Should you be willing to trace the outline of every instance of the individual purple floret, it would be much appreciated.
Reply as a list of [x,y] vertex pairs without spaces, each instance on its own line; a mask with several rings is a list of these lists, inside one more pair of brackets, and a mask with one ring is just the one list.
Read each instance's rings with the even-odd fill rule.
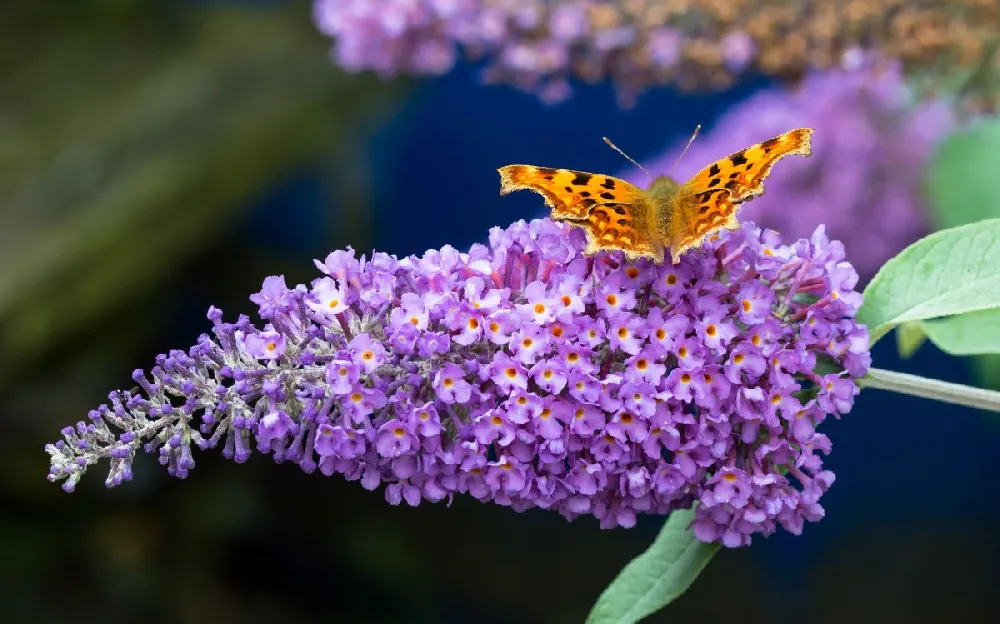
[[131,478],[131,461],[139,447],[157,453],[172,475],[185,477],[194,464],[190,447],[223,447],[224,455],[242,463],[256,450],[327,475],[341,475],[372,490],[383,484],[389,503],[451,500],[458,493],[522,510],[549,508],[569,518],[594,515],[603,528],[634,526],[638,513],[663,514],[698,503],[694,530],[700,539],[736,547],[781,526],[794,533],[824,514],[818,502],[834,478],[821,464],[831,442],[815,430],[827,416],[847,413],[870,362],[867,330],[853,320],[862,298],[853,288],[858,278],[838,242],[829,242],[821,226],[809,239],[782,247],[774,233],[750,225],[712,237],[704,249],[684,254],[679,265],[627,262],[619,252],[585,258],[583,232],[545,219],[491,230],[489,246],[475,244],[466,254],[448,247],[399,260],[382,252],[358,259],[352,250],[334,252],[316,265],[324,275],[308,286],[287,287],[282,277],[270,277],[252,298],[266,324],[261,330],[244,317],[227,324],[216,307],[208,315],[215,328],[188,351],[160,356],[149,375],[135,372],[136,389],[112,393],[109,401],[47,448],[53,462],[49,477],[71,491],[89,465],[110,458],[109,487]]
[[[718,122],[691,144],[672,175],[682,182],[715,160],[798,126],[815,128],[812,158],[785,159],[766,183],[766,200],[751,201],[741,207],[740,217],[793,238],[808,236],[817,223],[825,223],[829,235],[843,242],[852,261],[864,280],[870,279],[884,262],[927,232],[928,222],[922,187],[928,164],[937,146],[957,125],[951,106],[943,99],[917,100],[895,65],[868,66],[871,62],[859,58],[859,68],[809,73],[796,88],[780,87],[762,91],[728,109]],[[687,142],[687,136],[645,165],[654,175],[670,173]],[[621,177],[643,186],[648,182],[645,174],[629,167]]]

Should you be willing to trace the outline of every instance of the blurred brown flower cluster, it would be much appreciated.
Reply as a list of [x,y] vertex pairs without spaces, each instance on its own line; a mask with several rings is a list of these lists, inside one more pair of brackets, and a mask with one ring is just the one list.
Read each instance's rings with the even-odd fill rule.
[[[692,89],[717,88],[728,86],[740,71],[754,70],[795,81],[808,70],[850,66],[861,53],[900,63],[904,73],[921,79],[930,88],[959,91],[984,105],[995,107],[1000,78],[1000,0],[840,0],[833,2],[786,0],[624,0],[619,4],[599,4],[590,9],[590,23],[598,29],[624,23],[641,24],[650,32],[671,25],[686,34],[680,45],[679,63],[673,70],[680,86]],[[663,69],[641,55],[636,64],[648,69]]]

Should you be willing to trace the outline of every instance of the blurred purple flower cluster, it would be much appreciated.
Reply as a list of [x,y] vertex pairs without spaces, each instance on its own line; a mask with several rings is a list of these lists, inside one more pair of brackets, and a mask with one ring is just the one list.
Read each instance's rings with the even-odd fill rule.
[[[798,87],[765,90],[728,109],[710,131],[695,140],[678,165],[674,177],[683,182],[708,163],[795,127],[814,127],[813,156],[807,159],[785,159],[766,182],[766,197],[741,206],[740,217],[793,238],[808,236],[817,223],[825,223],[830,236],[843,241],[852,262],[864,279],[870,279],[884,262],[927,232],[928,222],[922,194],[922,182],[935,148],[956,126],[953,110],[942,100],[916,100],[895,67],[872,68],[864,66],[855,69],[808,74]],[[687,142],[685,138],[645,165],[653,175],[669,173]],[[634,183],[646,184],[645,175],[630,167],[621,176]]]
[[373,70],[386,77],[399,74],[434,75],[448,72],[460,58],[486,61],[485,81],[508,83],[553,102],[570,96],[570,76],[594,83],[608,78],[617,86],[624,105],[649,86],[670,84],[688,90],[726,88],[742,74],[759,72],[794,82],[807,71],[842,68],[856,54],[873,54],[903,66],[906,75],[918,78],[933,91],[943,88],[959,94],[958,102],[974,109],[996,106],[995,81],[998,67],[995,51],[995,31],[1000,3],[981,0],[874,0],[818,3],[758,0],[454,0],[314,0],[314,18],[319,30],[334,40],[333,60],[348,71]]
[[[694,68],[682,69],[682,46],[687,38],[681,29],[664,23],[667,17],[679,9],[642,2],[631,8],[603,0],[389,0],[377,3],[366,0],[314,0],[314,16],[319,30],[335,40],[334,61],[349,71],[373,70],[386,77],[401,74],[442,74],[451,70],[461,56],[489,60],[484,75],[487,82],[504,82],[533,93],[550,102],[561,101],[571,95],[570,75],[594,82],[610,76],[623,90],[621,94],[629,99],[644,87],[689,73],[690,82],[698,72]],[[754,45],[745,34],[734,31],[724,37],[719,49],[727,51],[723,64],[731,70],[741,70],[752,58]],[[641,15],[648,14],[664,24],[644,24]]]
[[46,447],[52,462],[49,478],[71,491],[89,465],[110,458],[109,487],[131,479],[131,462],[140,447],[157,452],[171,474],[183,478],[194,465],[191,444],[204,449],[223,443],[225,455],[242,463],[256,450],[326,475],[340,474],[372,490],[383,484],[389,503],[449,500],[458,493],[522,510],[544,507],[570,518],[593,514],[604,528],[634,525],[638,513],[664,514],[699,502],[695,530],[700,539],[737,547],[780,526],[795,533],[824,514],[818,500],[834,479],[821,465],[831,441],[816,430],[826,417],[848,412],[870,363],[867,330],[853,321],[862,296],[853,290],[858,277],[838,243],[829,241],[820,227],[810,238],[782,247],[775,234],[752,226],[714,236],[702,250],[686,254],[679,265],[624,261],[620,253],[585,257],[582,231],[542,219],[491,230],[489,246],[476,244],[466,254],[449,247],[398,260],[381,252],[357,259],[352,250],[334,252],[316,265],[324,275],[308,286],[286,287],[283,277],[269,277],[252,299],[267,325],[258,330],[245,316],[226,324],[217,308],[208,312],[215,329],[190,349],[158,356],[150,375],[135,371],[136,389],[116,392],[84,422],[63,430],[63,439]]

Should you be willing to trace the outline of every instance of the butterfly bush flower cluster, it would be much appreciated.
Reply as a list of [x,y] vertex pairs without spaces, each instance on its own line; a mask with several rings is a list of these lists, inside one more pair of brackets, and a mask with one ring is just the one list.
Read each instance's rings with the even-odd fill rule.
[[586,257],[583,231],[545,219],[491,230],[488,246],[476,244],[466,254],[449,247],[400,260],[380,252],[358,259],[352,250],[334,252],[316,266],[324,274],[308,286],[288,287],[281,276],[269,277],[252,298],[266,324],[258,328],[245,316],[228,323],[216,307],[207,314],[215,327],[189,350],[160,355],[150,373],[136,370],[133,390],[112,392],[110,400],[45,448],[51,456],[50,479],[70,492],[86,469],[100,460],[110,460],[109,487],[132,479],[131,462],[140,448],[157,454],[172,476],[185,477],[194,466],[192,446],[204,449],[221,445],[225,456],[243,463],[256,451],[325,475],[339,475],[372,490],[382,486],[390,504],[449,501],[458,493],[520,510],[548,508],[570,519],[591,514],[605,528],[634,526],[638,514],[663,514],[698,503],[694,529],[700,539],[736,547],[781,528],[797,533],[824,514],[818,500],[834,480],[821,463],[831,441],[817,430],[827,416],[847,413],[870,363],[867,330],[853,320],[862,296],[853,289],[858,278],[839,243],[828,240],[822,228],[791,246],[781,246],[775,234],[745,223],[741,230],[714,235],[703,250],[685,254],[679,265],[624,260],[620,252]]
[[[400,74],[444,74],[462,57],[486,61],[485,78],[490,82],[504,82],[538,94],[547,101],[558,101],[570,95],[569,78],[575,77],[592,82],[609,79],[617,84],[626,103],[648,86],[671,84],[687,89],[724,88],[742,74],[757,72],[795,79],[808,69],[837,69],[860,51],[903,63],[908,76],[917,74],[930,85],[994,99],[1000,75],[1000,56],[993,47],[994,25],[1000,21],[1000,3],[981,0],[850,0],[822,3],[790,3],[785,0],[730,0],[706,2],[679,0],[405,0],[314,0],[314,17],[320,31],[334,39],[333,60],[349,71],[374,70],[385,76]],[[964,76],[970,79],[947,86]]]
[[[856,71],[836,71],[808,74],[798,89],[777,88],[760,92],[728,109],[712,129],[694,141],[676,168],[675,177],[685,181],[706,163],[796,126],[815,127],[812,158],[783,160],[781,171],[767,180],[767,200],[750,202],[741,207],[741,216],[793,238],[810,235],[815,223],[824,222],[830,235],[843,242],[854,264],[864,280],[870,278],[886,260],[927,232],[928,223],[921,189],[926,169],[937,145],[957,126],[952,109],[942,99],[917,101],[896,67],[868,68]],[[645,165],[653,174],[670,173],[687,142],[687,137]],[[632,168],[624,170],[622,177],[636,184],[646,184],[645,175]]]

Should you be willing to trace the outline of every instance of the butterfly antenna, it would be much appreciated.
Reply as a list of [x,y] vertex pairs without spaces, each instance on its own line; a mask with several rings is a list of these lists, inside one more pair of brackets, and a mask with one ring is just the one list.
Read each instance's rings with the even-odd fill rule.
[[645,173],[651,178],[653,177],[645,168],[636,161],[626,154],[611,141],[606,137],[602,137],[604,142]]
[[698,135],[701,128],[701,124],[697,125],[690,138],[686,146],[676,160],[671,169],[669,175],[672,177],[675,170],[682,158],[688,150],[695,139]]

